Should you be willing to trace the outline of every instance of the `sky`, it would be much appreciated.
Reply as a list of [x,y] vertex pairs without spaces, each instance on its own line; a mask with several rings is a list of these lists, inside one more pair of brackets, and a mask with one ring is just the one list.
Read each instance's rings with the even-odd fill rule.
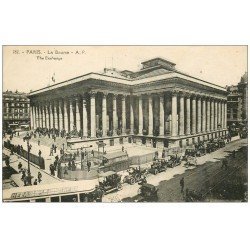
[[[157,57],[161,57],[175,63],[176,69],[190,75],[221,86],[232,85],[237,84],[240,80],[241,76],[247,71],[247,46],[3,46],[3,91],[10,90],[14,91],[27,92],[45,87],[51,84],[56,83],[92,72],[97,72],[101,73],[105,67],[112,67],[118,70],[129,70],[136,71],[141,69],[141,62]],[[53,76],[55,81],[51,81]]]

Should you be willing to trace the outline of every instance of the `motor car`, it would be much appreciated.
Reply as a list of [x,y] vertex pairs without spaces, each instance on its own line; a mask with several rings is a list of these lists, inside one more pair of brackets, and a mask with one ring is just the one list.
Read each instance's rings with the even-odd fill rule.
[[138,191],[138,196],[136,200],[138,202],[148,202],[157,201],[158,199],[158,189],[157,187],[153,185],[148,183],[143,183],[145,184],[142,184]]
[[190,166],[190,165],[194,165],[197,166],[197,158],[192,156],[187,156],[185,165]]
[[140,181],[144,175],[145,174],[145,170],[142,171],[140,168],[141,167],[130,167],[127,171],[128,175],[126,175],[123,179],[123,183],[129,183],[131,185],[135,184],[135,183]]
[[168,168],[172,168],[177,166],[181,164],[181,160],[182,160],[181,156],[180,156],[176,154],[174,155],[169,155],[170,158],[167,162],[167,166]]
[[117,191],[122,189],[121,177],[122,176],[113,171],[107,171],[109,172],[100,173],[99,176],[99,186],[101,190],[102,190],[104,194],[106,194],[113,191]]
[[164,160],[160,159],[158,159],[152,163],[151,167],[148,171],[150,172],[148,173],[151,173],[155,175],[159,173],[159,172],[163,172],[167,170],[167,165]]

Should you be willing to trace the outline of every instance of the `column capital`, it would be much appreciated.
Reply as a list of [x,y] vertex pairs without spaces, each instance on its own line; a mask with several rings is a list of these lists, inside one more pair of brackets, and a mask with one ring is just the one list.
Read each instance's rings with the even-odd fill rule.
[[170,91],[172,96],[176,96],[180,94],[181,91],[180,91],[176,89],[172,89],[174,90]]
[[90,98],[91,97],[95,97],[97,93],[96,91],[93,90],[89,91]]
[[182,92],[182,95],[187,98],[190,98],[192,94],[191,92]]
[[106,98],[109,93],[106,91],[102,91],[101,94],[102,92],[102,96]]
[[73,99],[76,101],[79,101],[80,98],[79,95],[73,95]]

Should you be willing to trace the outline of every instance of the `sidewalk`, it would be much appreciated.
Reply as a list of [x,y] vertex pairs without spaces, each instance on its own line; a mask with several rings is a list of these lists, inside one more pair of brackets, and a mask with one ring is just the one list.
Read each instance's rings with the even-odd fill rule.
[[[32,163],[30,163],[30,167],[31,175],[33,176],[32,180],[32,184],[36,178],[37,180],[38,172],[41,172],[42,176],[42,182],[39,184],[48,184],[57,182],[61,182],[61,180],[56,177],[52,176],[47,172],[39,168],[39,167]],[[18,167],[20,161],[23,167],[23,168],[28,169],[28,165],[27,160],[20,157],[20,159],[15,153],[14,155],[10,155],[10,151],[5,148],[3,148],[3,153],[9,156],[10,156],[10,166],[18,172],[19,172]],[[21,173],[17,173],[19,174],[13,174],[11,177],[12,180],[19,186],[24,186],[24,184],[22,180],[21,179]],[[6,167],[5,162],[3,162],[3,167]]]
[[[44,145],[40,145],[39,147],[37,142],[30,141],[30,144],[32,147],[30,152],[33,154],[38,155],[39,150],[41,150],[42,154],[41,156],[44,158],[45,162],[45,169],[48,173],[50,172],[49,167],[51,163],[54,163],[56,154],[57,155],[60,156],[59,149],[54,154],[53,156],[49,156],[50,154],[50,148]],[[18,137],[13,137],[12,141],[10,142],[13,144],[18,145],[18,144],[23,146],[24,149],[27,150],[27,144],[26,140],[24,143],[23,139],[22,139]],[[8,138],[4,139],[7,140],[7,139]]]

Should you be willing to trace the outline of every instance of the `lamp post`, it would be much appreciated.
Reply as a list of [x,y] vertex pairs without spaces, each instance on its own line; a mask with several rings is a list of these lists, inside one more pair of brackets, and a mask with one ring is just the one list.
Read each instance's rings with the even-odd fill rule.
[[29,141],[31,138],[32,137],[28,135],[28,137],[27,135],[25,139],[27,140],[27,146],[28,158],[27,156],[28,160],[28,175],[30,172],[30,151],[32,146],[30,145]]

